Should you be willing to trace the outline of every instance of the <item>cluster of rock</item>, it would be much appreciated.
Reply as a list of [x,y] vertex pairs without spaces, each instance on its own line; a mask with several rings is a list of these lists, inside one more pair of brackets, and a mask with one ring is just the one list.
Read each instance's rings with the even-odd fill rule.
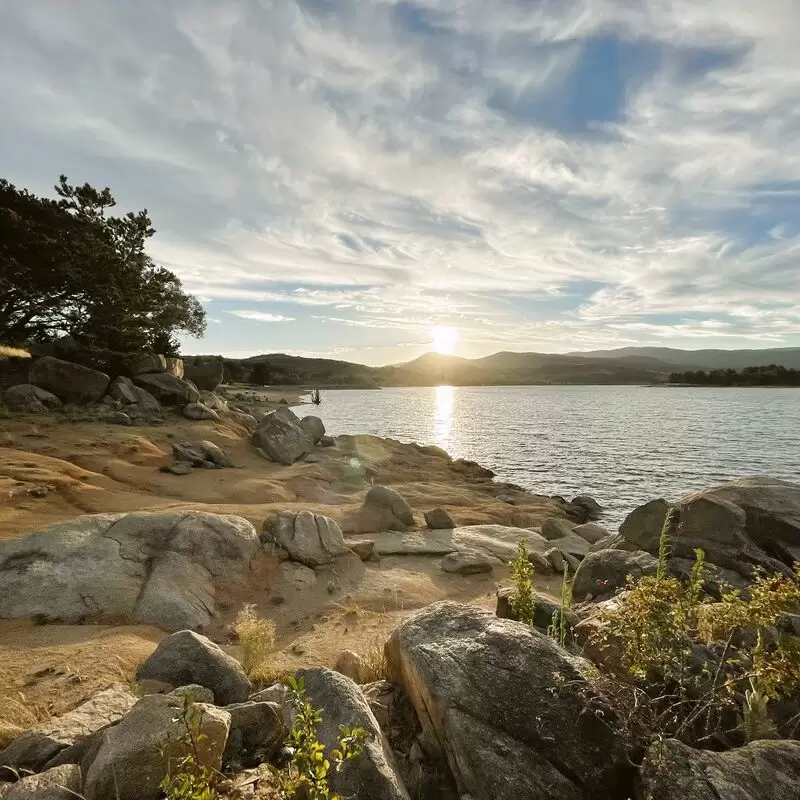
[[[795,800],[800,782],[800,741],[760,741],[723,753],[695,750],[675,740],[657,742],[635,761],[625,723],[605,697],[597,672],[584,658],[572,655],[540,631],[470,606],[447,602],[429,606],[400,624],[385,646],[388,679],[361,686],[345,675],[324,668],[301,670],[307,697],[323,717],[316,733],[328,752],[336,745],[341,725],[361,727],[369,734],[364,754],[330,775],[331,791],[354,800],[408,800],[413,797],[447,800],[666,800],[737,798],[752,800]],[[1,751],[0,794],[10,800],[64,800],[77,794],[89,800],[157,800],[166,771],[186,752],[182,717],[191,707],[199,720],[199,762],[254,789],[261,780],[268,786],[271,779],[261,764],[283,765],[283,744],[294,717],[288,690],[279,683],[254,694],[241,665],[206,638],[189,630],[167,636],[137,672],[141,699],[120,685],[104,690],[81,707],[39,729],[26,732]]]
[[753,477],[732,482],[689,495],[672,505],[661,499],[652,501],[634,510],[621,525],[618,534],[606,536],[593,543],[575,577],[573,588],[576,599],[606,597],[625,586],[628,574],[636,577],[655,573],[661,533],[668,511],[674,509],[675,525],[670,534],[668,568],[675,576],[686,577],[694,564],[696,548],[704,550],[707,569],[706,591],[718,597],[725,586],[746,590],[758,570],[790,576],[800,557],[800,485],[768,477]]
[[[10,410],[28,413],[46,413],[62,409],[65,404],[86,405],[101,404],[116,414],[115,421],[126,425],[138,418],[147,418],[160,412],[162,407],[180,408],[188,419],[218,419],[218,411],[228,411],[227,402],[212,393],[222,380],[222,358],[200,357],[188,361],[156,355],[144,355],[127,365],[127,375],[119,375],[112,380],[107,374],[83,365],[49,356],[31,359],[25,379],[6,387],[2,400]],[[255,419],[239,419],[243,424],[255,426]],[[234,414],[242,414],[239,410],[231,409]]]
[[326,435],[325,427],[321,419],[315,416],[307,416],[301,419],[289,407],[283,407],[267,413],[257,423],[251,438],[252,443],[258,452],[266,459],[288,466],[311,453],[315,445],[327,447],[335,444],[334,440]]

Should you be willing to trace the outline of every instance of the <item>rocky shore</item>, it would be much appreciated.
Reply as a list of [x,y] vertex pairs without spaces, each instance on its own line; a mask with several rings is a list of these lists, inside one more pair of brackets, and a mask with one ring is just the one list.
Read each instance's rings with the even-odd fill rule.
[[[590,497],[543,497],[495,480],[491,471],[437,449],[368,436],[331,436],[319,419],[224,388],[213,373],[202,390],[160,360],[130,379],[89,376],[40,358],[27,379],[6,389],[0,473],[0,796],[10,799],[154,800],[163,796],[165,775],[185,747],[186,714],[196,721],[204,747],[192,757],[213,774],[220,798],[279,798],[275,774],[287,765],[285,743],[299,712],[286,682],[301,676],[306,697],[323,716],[316,734],[329,753],[337,746],[340,724],[365,731],[364,752],[331,775],[331,791],[358,800],[441,798],[456,800],[720,800],[786,800],[800,796],[800,694],[788,687],[794,666],[785,667],[786,689],[764,698],[770,736],[751,736],[734,706],[748,701],[725,670],[733,649],[741,660],[760,656],[753,645],[800,651],[800,608],[791,607],[800,551],[800,486],[760,476],[727,484],[671,502],[659,498],[633,511],[616,533],[603,528],[601,506]],[[666,711],[684,722],[659,721],[659,694],[677,692],[666,677],[622,675],[626,654],[612,615],[636,594],[636,580],[656,579],[654,591],[687,585],[694,603],[710,613],[760,595],[767,575],[787,592],[774,624],[735,625],[719,639],[685,640],[695,681]],[[235,624],[243,608],[274,625],[275,643],[258,676],[243,671],[246,651]],[[519,621],[519,553],[535,571],[531,624]],[[717,719],[690,692],[716,697],[726,680],[732,685]]]

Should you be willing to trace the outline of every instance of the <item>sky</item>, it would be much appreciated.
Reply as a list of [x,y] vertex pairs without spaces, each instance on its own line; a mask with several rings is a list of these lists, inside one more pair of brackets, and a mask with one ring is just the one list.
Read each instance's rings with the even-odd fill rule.
[[184,339],[184,352],[244,356],[271,351],[379,364],[407,361],[434,348],[473,358],[500,350],[555,352],[640,345],[726,348],[800,346],[800,5],[794,0],[268,0],[69,0],[10,0],[0,3],[0,177],[48,196],[60,172],[74,182],[112,187],[122,212],[147,207],[158,230],[148,249],[158,263],[174,271],[208,311],[208,330],[203,340]]

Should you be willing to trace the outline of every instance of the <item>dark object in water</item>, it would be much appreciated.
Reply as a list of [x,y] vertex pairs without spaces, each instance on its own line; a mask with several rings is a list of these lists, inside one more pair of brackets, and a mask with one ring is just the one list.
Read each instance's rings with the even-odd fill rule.
[[321,400],[321,395],[319,389],[314,389],[311,393],[311,402],[316,405],[320,405],[322,401]]

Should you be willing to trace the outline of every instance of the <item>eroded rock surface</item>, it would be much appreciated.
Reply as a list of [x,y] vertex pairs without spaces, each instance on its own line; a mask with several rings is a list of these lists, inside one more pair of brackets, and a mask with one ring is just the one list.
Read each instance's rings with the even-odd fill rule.
[[0,543],[0,616],[11,618],[38,618],[69,623],[105,620],[149,623],[171,630],[207,625],[215,614],[215,583],[245,580],[251,559],[260,544],[253,526],[241,517],[184,511],[88,515],[51,526],[22,538]]
[[461,794],[468,794],[476,800],[606,800],[610,797],[624,797],[631,780],[624,743],[615,714],[593,690],[586,663],[563,652],[552,639],[521,624],[464,605],[437,602],[410,618],[393,632],[386,649],[392,679],[403,685],[415,708],[428,742],[434,743],[446,757]]

